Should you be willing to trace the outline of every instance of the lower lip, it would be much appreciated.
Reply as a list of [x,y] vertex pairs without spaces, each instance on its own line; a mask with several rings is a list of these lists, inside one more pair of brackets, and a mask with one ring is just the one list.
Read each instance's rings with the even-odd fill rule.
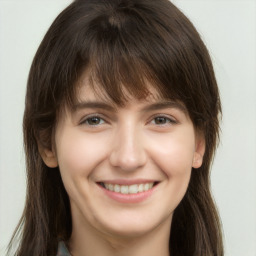
[[119,193],[105,189],[105,188],[99,185],[99,186],[108,197],[120,203],[139,203],[144,201],[150,197],[153,193],[155,190],[156,185],[152,188],[147,191],[134,194],[125,194]]

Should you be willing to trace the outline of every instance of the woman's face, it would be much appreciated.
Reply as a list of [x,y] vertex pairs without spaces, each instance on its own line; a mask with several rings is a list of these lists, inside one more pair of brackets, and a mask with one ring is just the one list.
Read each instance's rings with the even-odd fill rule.
[[44,150],[43,157],[49,167],[59,166],[64,185],[69,196],[71,206],[73,231],[84,227],[92,232],[109,235],[136,236],[144,234],[165,226],[169,229],[171,223],[173,212],[182,199],[187,189],[190,178],[192,167],[197,168],[201,166],[204,149],[204,141],[202,136],[197,136],[192,123],[183,104],[161,100],[153,89],[149,90],[153,93],[147,99],[139,101],[131,97],[124,107],[118,107],[109,101],[95,95],[89,86],[84,85],[79,92],[79,103],[71,110],[61,116],[56,129],[55,140],[55,151]]

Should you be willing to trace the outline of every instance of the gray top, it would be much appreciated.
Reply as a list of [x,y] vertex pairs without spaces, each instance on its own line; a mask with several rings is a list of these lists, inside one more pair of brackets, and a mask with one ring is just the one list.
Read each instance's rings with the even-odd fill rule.
[[68,250],[64,242],[62,240],[60,243],[59,241],[58,247],[58,251],[56,256],[71,256],[71,255]]

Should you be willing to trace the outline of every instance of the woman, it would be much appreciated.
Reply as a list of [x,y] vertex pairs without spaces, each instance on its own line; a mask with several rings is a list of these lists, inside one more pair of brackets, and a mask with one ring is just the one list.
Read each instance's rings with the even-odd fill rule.
[[166,0],[115,0],[109,1],[77,0],[65,9],[56,19],[45,36],[34,58],[28,80],[24,121],[24,139],[26,152],[28,183],[26,204],[23,215],[14,236],[21,235],[21,241],[15,255],[144,255],[185,255],[204,256],[223,255],[223,250],[219,218],[211,196],[209,182],[209,171],[218,139],[219,125],[218,117],[221,111],[218,89],[208,51],[192,24],[173,4]]

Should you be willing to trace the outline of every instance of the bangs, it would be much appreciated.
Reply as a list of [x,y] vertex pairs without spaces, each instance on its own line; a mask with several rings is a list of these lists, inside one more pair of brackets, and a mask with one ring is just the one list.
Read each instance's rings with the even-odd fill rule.
[[[71,13],[69,19],[64,19],[65,11],[56,19],[43,41],[38,53],[44,56],[39,64],[35,63],[35,67],[48,64],[38,71],[43,90],[42,96],[43,100],[37,101],[40,105],[44,102],[45,109],[55,109],[58,113],[62,108],[63,104],[70,108],[79,100],[79,88],[81,79],[85,73],[89,84],[98,96],[103,96],[118,105],[124,105],[131,96],[139,100],[147,98],[151,93],[149,89],[153,88],[159,98],[180,102],[185,105],[193,122],[200,124],[202,120],[211,119],[212,111],[217,112],[220,107],[216,82],[209,55],[198,33],[184,15],[177,8],[169,8],[169,3],[160,10],[157,1],[151,1],[149,7],[158,11],[152,13],[138,2],[132,4],[128,1],[123,2],[115,1],[104,1],[99,4],[75,1],[67,11]],[[170,9],[166,16],[166,8]],[[59,36],[54,35],[59,30]]]
[[[172,75],[178,73],[174,70],[176,65],[175,60],[175,54],[170,61],[170,49],[165,40],[170,34],[166,31],[161,31],[159,24],[151,23],[150,25],[146,15],[143,17],[132,12],[132,9],[123,9],[110,14],[106,13],[98,16],[90,21],[84,29],[78,36],[78,47],[76,59],[78,60],[76,71],[70,71],[79,75],[76,80],[75,86],[80,85],[79,80],[86,72],[87,81],[96,94],[112,101],[118,105],[124,105],[130,96],[139,100],[147,98],[151,94],[149,90],[149,86],[154,88],[160,98],[170,99],[174,100],[180,98],[174,88],[177,79]],[[66,92],[66,101],[72,105],[78,100],[76,96],[80,96],[77,90]],[[151,25],[157,28],[152,29]]]
[[[158,80],[155,74],[139,59],[133,59],[130,55],[127,59],[119,56],[117,60],[112,54],[111,56],[102,55],[98,52],[99,56],[93,64],[89,64],[88,67],[81,76],[81,82],[78,83],[76,96],[80,97],[79,90],[81,86],[89,86],[100,99],[104,100],[108,100],[119,106],[123,106],[132,98],[139,100],[144,100],[150,96],[160,98],[168,98],[168,92],[165,93],[165,88]],[[80,100],[76,97],[76,101]],[[107,59],[109,57],[111,58],[111,60]]]

